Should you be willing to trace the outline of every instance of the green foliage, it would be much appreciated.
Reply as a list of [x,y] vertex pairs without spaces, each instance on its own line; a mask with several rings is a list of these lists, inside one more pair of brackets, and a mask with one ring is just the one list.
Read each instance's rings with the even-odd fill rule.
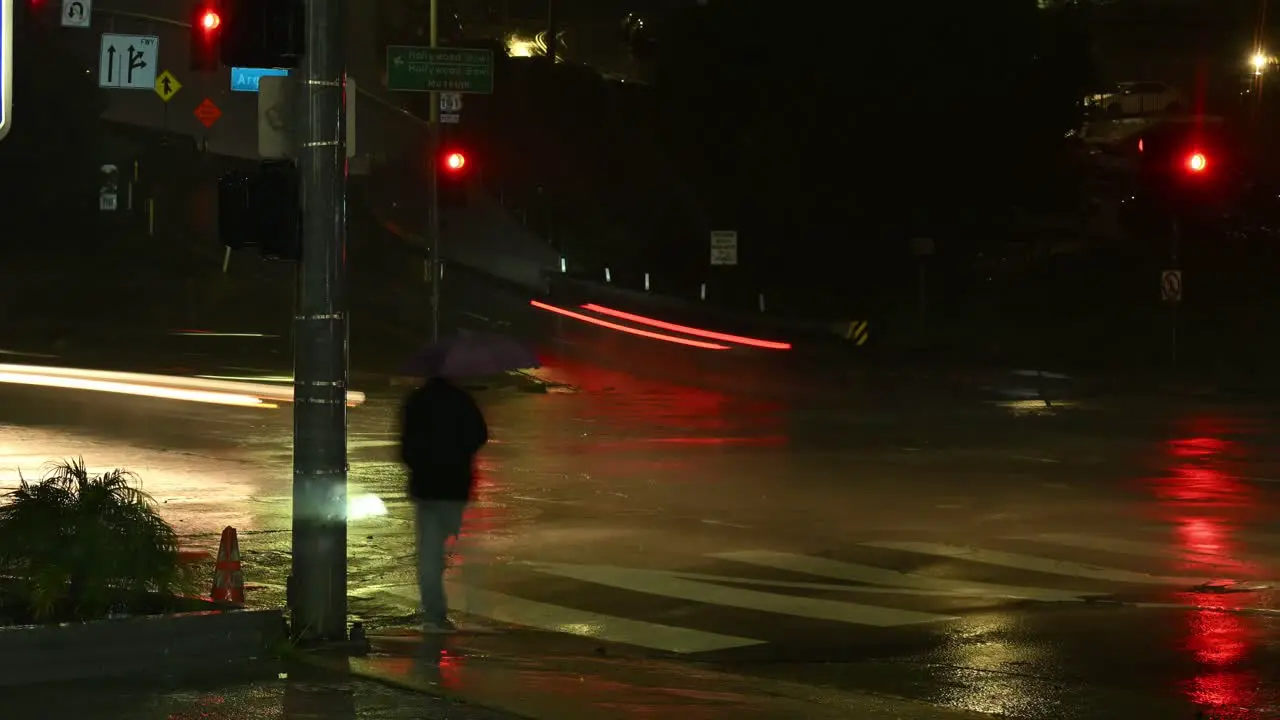
[[150,593],[173,594],[193,589],[195,576],[180,562],[175,530],[158,514],[152,498],[138,487],[136,475],[122,469],[91,476],[82,459],[51,463],[40,482],[21,481],[20,487],[7,495],[8,504],[0,507],[0,574],[16,578],[36,617],[45,620],[66,612],[82,619],[101,617],[114,610],[124,608]]

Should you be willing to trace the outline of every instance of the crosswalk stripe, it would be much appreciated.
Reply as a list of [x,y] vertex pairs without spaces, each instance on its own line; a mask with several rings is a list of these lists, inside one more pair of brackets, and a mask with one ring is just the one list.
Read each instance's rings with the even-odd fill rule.
[[1073,534],[1048,533],[1015,537],[1011,539],[1051,544],[1109,553],[1176,560],[1211,567],[1227,568],[1240,566],[1245,558],[1231,558],[1205,550],[1186,549],[1171,546],[1165,543],[1129,540]]
[[[674,653],[695,653],[730,649],[765,644],[760,640],[640,621],[536,601],[448,581],[445,585],[450,609],[456,612],[490,619],[501,623],[592,638]],[[418,601],[417,586],[386,588],[395,594]]]
[[926,542],[898,541],[860,543],[865,547],[901,551],[960,560],[1048,574],[1112,582],[1136,584],[1185,585],[1199,584],[1203,579],[1164,577],[1112,568],[999,551]]
[[1036,600],[1050,602],[1063,602],[1098,596],[1104,593],[1030,587],[1010,586],[931,577],[899,572],[878,567],[795,554],[762,550],[714,553],[711,557],[776,569],[842,580],[894,587],[944,592],[962,596]]
[[[547,574],[642,593],[720,606],[877,627],[889,627],[937,622],[957,619],[949,616],[878,606],[864,605],[839,601],[779,594],[736,588],[682,577],[676,573],[609,566],[596,566],[555,563],[530,563],[529,567]],[[735,578],[724,578],[724,582],[733,582]]]

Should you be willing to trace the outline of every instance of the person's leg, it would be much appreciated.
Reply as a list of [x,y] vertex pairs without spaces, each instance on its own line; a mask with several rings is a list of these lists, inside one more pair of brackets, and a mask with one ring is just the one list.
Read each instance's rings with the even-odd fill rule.
[[[440,501],[436,504],[437,518],[442,535],[442,556],[444,560],[442,567],[442,575],[447,570],[449,553],[448,542],[450,538],[454,539],[453,552],[458,553],[461,549],[457,540],[460,534],[465,508],[465,503],[460,501]],[[441,596],[442,606],[447,609],[448,605],[442,578],[441,585]]]
[[443,584],[446,544],[449,535],[441,517],[438,501],[418,501],[416,505],[418,533],[418,579],[425,626],[442,626],[447,623],[447,607]]

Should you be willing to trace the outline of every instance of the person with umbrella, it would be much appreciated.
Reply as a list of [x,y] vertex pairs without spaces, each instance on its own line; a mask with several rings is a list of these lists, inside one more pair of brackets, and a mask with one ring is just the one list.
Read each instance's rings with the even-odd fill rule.
[[464,335],[455,340],[431,346],[415,360],[409,371],[427,379],[407,397],[403,407],[401,431],[401,458],[409,472],[409,494],[416,507],[419,585],[425,632],[450,632],[455,628],[449,617],[444,585],[447,543],[460,534],[465,508],[475,492],[475,456],[489,441],[488,425],[472,395],[450,378],[485,376],[523,367],[536,367],[537,359],[531,354],[512,351],[513,344],[499,337]]

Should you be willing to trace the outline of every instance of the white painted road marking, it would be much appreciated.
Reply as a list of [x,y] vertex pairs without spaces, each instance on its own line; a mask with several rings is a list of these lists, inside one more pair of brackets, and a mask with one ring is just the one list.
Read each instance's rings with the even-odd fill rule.
[[[530,600],[452,582],[446,582],[446,591],[451,610],[508,624],[626,644],[674,653],[693,653],[714,651],[765,644],[760,640],[640,621]],[[382,588],[395,594],[418,602],[417,586],[393,586]]]
[[1138,541],[1074,534],[1047,533],[1025,536],[1013,537],[1012,539],[1051,544],[1116,554],[1177,560],[1211,566],[1231,566],[1240,564],[1241,560],[1207,552],[1173,546],[1165,543]]
[[1201,583],[1203,579],[1164,577],[1112,568],[999,551],[926,542],[888,541],[861,543],[862,546],[935,556],[1047,574],[1130,584],[1193,585]]
[[[1130,540],[1074,534],[1048,533],[1015,537],[1011,539],[1064,546],[1087,550],[1142,557],[1158,558],[1224,572],[1238,572],[1244,564],[1266,565],[1276,561],[1244,553],[1237,555],[1215,554],[1211,552],[1176,546],[1166,543]],[[1248,542],[1247,536],[1241,540]],[[1268,579],[1267,584],[1274,583]]]
[[[669,572],[606,566],[597,566],[554,563],[529,563],[530,567],[543,573],[636,592],[714,605],[823,620],[880,627],[889,627],[955,620],[955,617],[880,606],[871,606],[832,600],[786,595],[736,588],[688,578]],[[736,578],[723,578],[723,582],[733,582]]]
[[711,557],[776,569],[856,582],[902,588],[939,591],[962,596],[1036,600],[1050,602],[1074,601],[1097,596],[1104,593],[1000,585],[930,577],[893,571],[878,567],[788,553],[758,550],[712,554]]

